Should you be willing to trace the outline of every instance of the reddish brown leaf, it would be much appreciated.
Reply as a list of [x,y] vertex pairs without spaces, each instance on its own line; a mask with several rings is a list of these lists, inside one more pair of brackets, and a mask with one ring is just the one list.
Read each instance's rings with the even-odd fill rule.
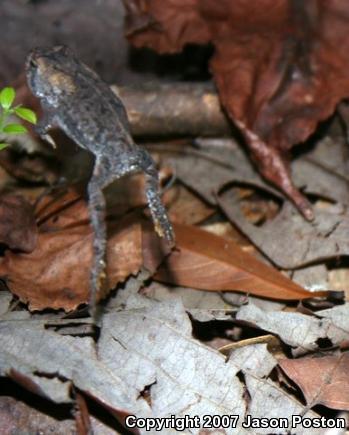
[[[0,266],[0,276],[5,277],[10,290],[19,297],[21,301],[29,303],[30,310],[38,310],[49,308],[71,310],[76,308],[80,304],[89,301],[89,280],[92,261],[92,251],[93,233],[88,220],[88,214],[86,202],[70,192],[56,203],[49,203],[41,208],[41,222],[36,249],[30,254],[18,254],[7,252]],[[141,239],[141,226],[129,218],[117,223],[111,221],[108,228],[109,234],[107,250],[107,276],[106,289],[114,288],[117,283],[122,281],[131,274],[137,273],[142,264]]]
[[171,253],[165,263],[161,265],[155,277],[160,281],[171,283],[176,285],[216,291],[241,291],[261,296],[277,299],[292,300],[308,298],[317,295],[323,295],[327,292],[310,293],[277,271],[244,251],[235,243],[195,227],[181,224],[174,224],[177,244],[177,250]]
[[342,410],[349,410],[349,384],[348,380],[349,360],[349,353],[345,353],[339,356],[329,356],[318,358],[302,358],[293,360],[289,359],[282,360],[278,363],[284,371],[301,389],[308,405],[313,406],[317,404],[321,404],[333,409]]
[[155,49],[161,53],[165,53],[169,52],[174,53],[180,51],[186,43],[198,43],[209,42],[211,37],[209,30],[204,18],[201,16],[199,8],[199,0],[177,0],[173,1],[153,0],[122,0],[127,11],[126,20],[126,35],[132,38],[132,42],[137,46],[142,46],[146,45]]
[[89,412],[86,401],[84,397],[80,392],[76,392],[76,402],[75,419],[76,425],[77,435],[87,435],[94,432],[92,432],[90,417]]
[[[64,415],[67,419],[55,419],[52,415],[58,415],[58,405],[56,404],[50,406],[49,402],[44,402],[34,396],[30,396],[29,400],[23,401],[23,391],[21,391],[20,398],[16,400],[12,395],[0,395],[0,424],[2,435],[19,434],[39,434],[72,435],[76,435],[76,429],[74,420],[69,419],[69,410]],[[45,403],[46,409],[37,405]],[[63,406],[60,410],[65,408]]]
[[2,168],[12,177],[24,182],[53,184],[57,181],[60,168],[60,163],[56,158],[43,155],[29,155],[26,153],[15,151],[10,147],[3,150],[0,154],[0,163]]
[[34,250],[37,242],[37,226],[32,205],[22,196],[10,194],[0,196],[0,243],[4,243],[11,249],[20,250],[26,252],[30,252]]
[[179,51],[186,43],[206,43],[210,40],[215,47],[215,53],[211,61],[211,68],[220,93],[221,100],[228,113],[242,131],[262,174],[285,192],[308,218],[312,217],[310,206],[291,182],[285,153],[295,144],[304,141],[315,129],[319,121],[326,119],[332,114],[338,102],[349,95],[348,56],[349,44],[348,27],[349,5],[346,1],[330,0],[309,0],[305,2],[297,0],[263,0],[256,2],[245,0],[193,0],[189,2],[182,0],[123,0],[128,6],[128,23],[139,21],[143,25],[134,25],[128,28],[127,36],[134,45],[151,47],[161,53]]
[[215,213],[215,209],[207,204],[188,189],[181,185],[176,186],[168,192],[168,196],[170,196],[169,207],[168,211],[171,221],[188,224],[197,224],[203,221]]

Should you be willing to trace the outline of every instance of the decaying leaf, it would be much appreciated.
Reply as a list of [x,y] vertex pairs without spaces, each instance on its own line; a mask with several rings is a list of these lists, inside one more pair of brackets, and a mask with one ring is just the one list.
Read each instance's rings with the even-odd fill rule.
[[266,184],[256,172],[241,148],[236,141],[228,139],[202,139],[197,141],[197,146],[182,146],[175,149],[168,147],[164,148],[165,154],[167,149],[172,154],[164,159],[166,163],[174,168],[176,175],[181,182],[197,193],[211,205],[216,205],[216,195],[221,187],[230,182],[245,183],[268,190],[277,195],[277,192]]
[[19,250],[29,253],[33,251],[37,243],[38,233],[33,207],[24,197],[12,194],[3,194],[0,198],[0,243],[6,244],[10,249]]
[[11,293],[3,291],[0,291],[0,316],[1,316],[8,312],[12,298],[12,297]]
[[314,406],[318,403],[337,410],[349,410],[349,384],[348,380],[349,358],[349,353],[344,353],[337,356],[312,357],[295,359],[286,359],[279,361],[279,365],[284,371],[301,389],[308,405]]
[[260,309],[252,304],[248,304],[240,308],[235,319],[247,322],[262,329],[278,335],[283,342],[295,348],[294,353],[300,354],[321,348],[323,342],[327,344],[327,347],[336,346],[349,339],[349,304],[339,306],[326,310],[316,311],[316,317],[292,312],[279,312],[271,311],[267,312]]
[[[144,417],[174,414],[204,415],[210,409],[212,413],[244,415],[245,409],[242,397],[243,389],[236,375],[238,368],[232,363],[225,363],[224,357],[217,352],[202,345],[191,337],[191,327],[189,319],[182,306],[177,303],[154,304],[149,308],[128,310],[105,315],[98,347],[98,357],[93,353],[89,339],[74,338],[60,335],[44,328],[43,322],[39,324],[32,321],[22,322],[16,325],[12,322],[0,322],[0,344],[3,351],[0,356],[0,370],[3,375],[10,375],[13,370],[20,372],[36,383],[41,374],[63,377],[110,409],[124,415],[128,413]],[[140,394],[148,385],[150,389],[151,407]],[[45,394],[45,385],[41,390]]]
[[[58,380],[57,376],[66,379],[80,389],[87,392],[91,396],[99,399],[112,410],[121,414],[130,407],[134,407],[138,410],[142,410],[146,416],[149,411],[148,405],[143,400],[136,402],[132,400],[134,390],[124,384],[122,379],[96,358],[92,340],[88,338],[68,337],[45,329],[43,322],[23,321],[24,322],[2,321],[0,325],[0,337],[2,352],[0,358],[0,375],[13,377],[18,380],[14,372],[20,374],[35,386],[39,386],[41,393],[52,399],[54,392],[56,399],[62,390],[62,381]],[[55,383],[50,382],[48,376],[52,377]],[[43,380],[47,382],[40,384]]]
[[[227,362],[223,355],[192,338],[190,321],[179,299],[167,302],[155,302],[140,295],[132,294],[121,308],[105,314],[102,320],[97,352],[90,338],[70,337],[54,331],[48,321],[31,319],[27,320],[0,321],[0,375],[7,375],[34,391],[60,403],[73,400],[65,395],[73,385],[91,398],[97,401],[122,422],[127,414],[132,414],[141,417],[166,417],[173,414],[177,417],[212,415],[235,415],[239,417],[236,428],[226,428],[226,435],[256,433],[240,426],[247,414],[252,417],[265,415],[268,409],[268,417],[288,417],[292,414],[306,413],[306,409],[298,401],[276,386],[273,382],[261,379],[268,375],[276,363],[268,352],[265,344],[258,344],[234,351]],[[248,409],[244,396],[243,381],[236,375],[242,370],[250,399]],[[270,403],[267,408],[260,398],[265,393]],[[308,411],[306,415],[310,418],[317,417],[315,413]],[[200,428],[193,428],[191,433],[200,434]],[[140,434],[147,433],[140,428]],[[263,392],[258,391],[257,383]]]
[[56,435],[76,435],[76,430],[74,420],[72,419],[59,420],[51,416],[46,414],[41,410],[35,409],[24,402],[11,397],[2,395],[0,398],[0,424],[1,430],[4,435],[13,434],[24,434],[53,433]]
[[[269,379],[261,379],[244,371],[247,389],[251,398],[249,405],[249,412],[251,416],[256,416],[257,419],[267,418],[269,419],[276,418],[278,419],[287,418],[289,422],[289,427],[282,430],[272,430],[274,432],[285,434],[292,433],[301,435],[314,434],[314,435],[327,433],[325,429],[305,428],[300,425],[291,429],[291,424],[292,416],[300,415],[306,418],[320,418],[317,414],[312,411],[308,411],[296,400],[290,395],[288,395],[275,383]],[[271,434],[271,427],[261,428],[256,429],[257,434]]]
[[[221,291],[241,291],[252,294],[277,299],[293,300],[313,297],[317,293],[311,293],[294,283],[275,269],[263,263],[244,251],[235,243],[195,227],[175,223],[174,228],[176,236],[177,250],[173,252],[160,267],[155,276],[157,280],[177,285],[206,290]],[[318,295],[327,294],[319,291]]]
[[335,136],[329,135],[318,141],[314,148],[302,154],[292,162],[292,173],[295,184],[305,192],[333,202],[338,202],[347,205],[349,204],[349,180],[347,168],[349,156],[346,139],[341,136]]
[[[1,389],[0,404],[0,424],[2,435],[31,435],[35,434],[74,435],[86,435],[88,432],[74,421],[72,409],[65,405],[60,406],[57,404],[30,394],[15,386],[10,382]],[[92,435],[116,435],[116,431],[97,419],[91,416]],[[13,390],[16,390],[15,397],[13,397]],[[76,414],[74,414],[76,420]]]
[[290,204],[285,203],[279,214],[273,220],[269,221],[258,227],[251,224],[245,219],[241,212],[238,200],[232,191],[227,191],[219,197],[218,202],[225,213],[229,218],[273,263],[284,269],[291,269],[304,266],[313,263],[349,254],[349,212],[346,206],[340,205],[330,205],[323,209],[317,208],[315,220],[310,223],[303,220],[294,210]]
[[5,169],[8,174],[17,179],[24,182],[31,183],[53,184],[58,181],[60,168],[61,165],[58,159],[48,155],[38,153],[31,155],[25,152],[16,150],[12,147],[2,151],[0,154],[0,165]]
[[236,1],[192,0],[188,3],[181,0],[148,0],[144,1],[124,0],[127,10],[126,35],[134,46],[148,46],[162,53],[180,51],[187,43],[203,43],[212,42],[216,50],[211,61],[211,68],[219,90],[221,100],[231,118],[241,130],[262,174],[276,185],[297,204],[299,208],[307,217],[311,217],[310,205],[292,184],[285,153],[295,144],[304,141],[315,129],[319,121],[326,119],[333,113],[338,102],[349,95],[348,56],[349,39],[347,35],[347,15],[349,7],[346,3],[335,0],[323,1],[311,0],[304,2],[289,0],[262,0],[256,4],[247,0]]
[[117,312],[104,317],[102,331],[99,342],[100,357],[113,371],[117,371],[126,384],[135,387],[138,392],[132,399],[133,402],[145,386],[150,386],[151,409],[154,416],[163,416],[173,413],[178,416],[191,415],[203,415],[207,412],[220,415],[231,414],[243,415],[246,409],[242,400],[242,386],[235,375],[238,369],[232,362],[225,365],[223,356],[191,338],[191,324],[182,304],[177,301],[154,304],[146,309],[135,308]]
[[[334,289],[329,283],[329,273],[325,264],[318,264],[316,265],[311,265],[307,267],[300,269],[295,270],[292,274],[292,280],[309,290],[329,289]],[[342,286],[338,291],[343,289]]]
[[[40,206],[40,212],[38,218],[40,225],[36,249],[31,254],[22,254],[7,252],[0,265],[0,276],[6,279],[7,284],[11,291],[15,294],[24,302],[29,303],[30,310],[40,310],[48,307],[56,309],[62,308],[68,311],[89,300],[89,286],[90,270],[92,262],[92,252],[93,234],[88,221],[88,214],[87,205],[85,201],[69,194],[56,201],[48,201]],[[127,217],[124,221],[111,222],[108,230],[109,234],[107,250],[107,276],[106,289],[114,288],[117,283],[122,281],[132,273],[137,273],[142,264],[141,226]]]
[[[272,193],[276,198],[280,196],[277,191],[264,182],[254,169],[249,159],[238,144],[233,139],[198,139],[195,146],[184,145],[176,147],[170,144],[162,148],[165,156],[164,162],[174,168],[178,179],[212,205],[217,204],[217,195],[220,189],[229,183],[243,184],[262,189],[267,193]],[[304,153],[292,162],[293,179],[296,186],[308,194],[315,195],[333,202],[339,202],[343,204],[349,204],[349,178],[347,174],[347,147],[342,138],[334,140],[329,137],[325,137],[316,144],[315,148]]]
[[260,378],[267,377],[270,373],[277,363],[276,359],[271,355],[267,349],[267,344],[263,343],[256,344],[242,347],[232,350],[229,359],[231,358],[243,371],[251,374]]
[[142,290],[142,294],[159,301],[163,301],[180,298],[187,312],[189,312],[193,318],[201,322],[204,322],[212,320],[232,320],[231,314],[234,310],[234,308],[223,300],[220,293],[216,292],[210,292],[182,287],[168,286],[155,281]]
[[207,204],[185,187],[180,185],[171,190],[171,195],[170,205],[168,211],[171,221],[192,225],[200,223],[215,213],[215,209]]

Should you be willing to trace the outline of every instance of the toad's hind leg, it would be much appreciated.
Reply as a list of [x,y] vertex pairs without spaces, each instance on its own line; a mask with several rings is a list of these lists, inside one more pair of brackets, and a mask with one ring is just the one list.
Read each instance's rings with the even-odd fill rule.
[[148,204],[156,232],[160,237],[164,237],[172,248],[175,243],[174,233],[165,208],[160,197],[159,180],[158,173],[153,160],[149,154],[144,150],[140,149],[138,162],[139,168],[145,173],[146,181],[146,195]]
[[93,173],[88,185],[88,203],[90,220],[94,235],[93,246],[93,254],[92,265],[90,275],[90,299],[89,304],[92,317],[96,318],[96,306],[97,296],[102,286],[103,281],[105,277],[105,258],[107,242],[106,225],[106,203],[103,192],[103,189],[114,181],[120,178],[128,172],[132,172],[131,167],[129,171],[120,168],[108,159],[103,157],[96,159]]
[[90,299],[89,304],[92,317],[95,317],[96,302],[97,294],[101,287],[104,276],[105,270],[106,233],[106,224],[105,220],[106,216],[106,204],[102,189],[103,189],[105,182],[104,169],[100,162],[96,160],[96,161],[93,173],[88,185],[88,203],[91,226],[92,226],[94,234],[93,247],[93,254],[92,265],[90,275]]
[[97,158],[92,176],[88,185],[89,209],[91,223],[94,233],[93,252],[94,256],[92,266],[90,278],[90,309],[92,317],[96,317],[96,303],[97,295],[101,287],[105,272],[106,234],[106,207],[103,189],[114,181],[125,175],[141,171],[144,172],[146,179],[146,194],[147,200],[155,228],[160,237],[164,237],[172,248],[174,244],[174,233],[165,208],[160,198],[158,174],[153,159],[145,150],[140,149],[131,155],[126,154],[122,156],[112,156],[108,158]]

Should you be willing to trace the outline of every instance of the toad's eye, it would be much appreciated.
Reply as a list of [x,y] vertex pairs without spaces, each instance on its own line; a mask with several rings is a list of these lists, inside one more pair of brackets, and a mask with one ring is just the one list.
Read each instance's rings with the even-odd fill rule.
[[32,68],[36,68],[37,67],[37,63],[32,59],[30,61],[30,65]]

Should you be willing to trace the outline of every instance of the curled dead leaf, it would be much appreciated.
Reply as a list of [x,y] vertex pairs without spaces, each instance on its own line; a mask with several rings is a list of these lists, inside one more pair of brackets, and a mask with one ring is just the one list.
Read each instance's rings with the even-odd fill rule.
[[248,0],[233,1],[195,0],[123,0],[126,7],[126,35],[132,44],[138,47],[147,46],[161,53],[172,53],[180,51],[186,44],[204,44],[211,42],[216,48],[210,64],[219,92],[221,101],[230,117],[240,129],[263,176],[279,187],[297,206],[308,219],[312,219],[312,211],[306,199],[294,186],[291,180],[287,158],[287,152],[292,146],[305,140],[313,133],[318,123],[331,115],[340,101],[349,95],[348,57],[349,39],[347,30],[349,6],[346,2],[334,0],[323,1],[311,0],[304,2],[289,0],[262,0],[256,3]]
[[[0,276],[5,279],[10,290],[19,297],[22,302],[29,303],[30,310],[41,310],[47,308],[57,309],[62,308],[67,311],[75,309],[79,305],[89,301],[89,286],[90,270],[92,262],[92,252],[93,234],[88,219],[87,205],[84,199],[73,193],[69,192],[57,201],[48,200],[45,204],[41,204],[38,220],[40,224],[36,247],[34,251],[29,254],[23,254],[7,252],[0,265]],[[113,288],[129,276],[138,272],[142,264],[141,235],[141,226],[134,220],[127,218],[125,220],[111,221],[108,228],[109,235],[107,249],[107,274],[106,291]]]

